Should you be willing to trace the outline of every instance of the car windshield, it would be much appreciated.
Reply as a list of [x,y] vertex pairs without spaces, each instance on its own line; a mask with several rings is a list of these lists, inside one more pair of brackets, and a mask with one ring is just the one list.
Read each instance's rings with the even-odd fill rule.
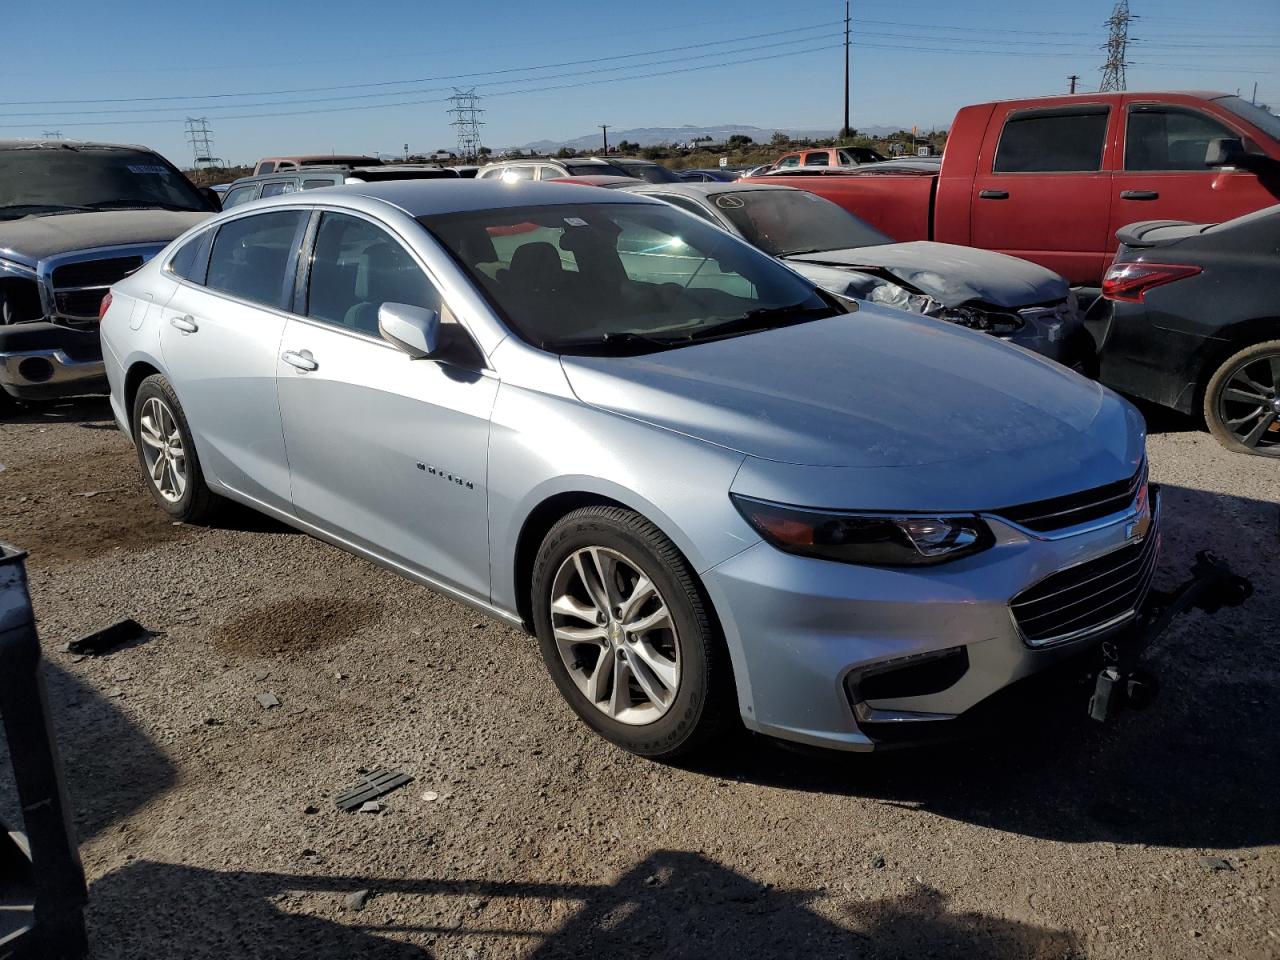
[[557,354],[628,354],[645,353],[837,315],[847,310],[792,272],[716,228],[659,203],[594,203],[498,209],[423,217],[419,220],[452,254],[512,330],[525,341]]
[[631,164],[620,164],[630,176],[651,183],[678,183],[683,181],[680,176],[668,168],[656,163],[633,163]]
[[95,210],[151,208],[208,212],[209,205],[192,184],[176,170],[153,153],[125,148],[64,146],[58,149],[26,148],[0,150],[0,219],[11,219],[28,215]]
[[1216,100],[1221,105],[1264,132],[1276,141],[1280,141],[1280,117],[1266,109],[1244,100],[1237,96],[1228,96]]
[[804,191],[759,189],[713,194],[707,200],[751,243],[776,257],[887,244],[894,241],[833,202]]

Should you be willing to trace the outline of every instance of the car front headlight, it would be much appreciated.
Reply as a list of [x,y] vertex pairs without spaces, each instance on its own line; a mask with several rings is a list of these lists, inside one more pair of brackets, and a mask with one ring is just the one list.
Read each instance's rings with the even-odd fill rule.
[[730,494],[735,506],[764,539],[777,548],[789,553],[848,563],[878,566],[919,566],[943,563],[987,549],[994,543],[994,537],[986,523],[975,515],[922,515],[815,510],[786,505]]

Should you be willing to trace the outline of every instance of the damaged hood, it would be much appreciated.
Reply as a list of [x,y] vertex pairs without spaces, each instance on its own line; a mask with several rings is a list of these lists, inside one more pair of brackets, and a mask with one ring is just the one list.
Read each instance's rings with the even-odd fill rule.
[[974,248],[928,241],[918,241],[793,255],[783,259],[801,272],[810,275],[806,267],[847,269],[872,268],[889,274],[902,283],[918,290],[949,308],[976,302],[1011,309],[1059,301],[1069,296],[1069,284],[1061,276],[1041,266],[1011,256]]
[[[865,304],[856,313],[635,357],[564,356],[561,361],[572,389],[582,402],[769,461],[816,466],[902,467],[1011,454],[1061,466],[1090,459],[1106,446],[1126,445],[1127,432],[1114,415],[1126,405],[1100,386],[1038,356],[952,324]],[[989,486],[999,487],[1001,476],[991,476]],[[1105,428],[1094,423],[1107,410]]]
[[61,253],[103,247],[153,243],[166,244],[194,225],[211,216],[213,212],[184,212],[160,210],[120,210],[35,216],[17,220],[0,222],[0,257],[34,268],[39,260]]

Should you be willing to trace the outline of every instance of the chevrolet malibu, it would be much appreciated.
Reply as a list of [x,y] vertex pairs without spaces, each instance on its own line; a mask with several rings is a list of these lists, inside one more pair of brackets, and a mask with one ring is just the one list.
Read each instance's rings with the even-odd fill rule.
[[112,405],[161,509],[186,522],[208,517],[223,499],[236,500],[536,634],[550,676],[570,707],[602,736],[637,754],[670,757],[705,746],[738,724],[779,738],[858,751],[933,734],[1003,688],[1097,644],[1131,622],[1147,591],[1158,548],[1156,509],[1146,486],[1142,419],[1118,396],[1036,355],[941,321],[839,299],[733,236],[656,200],[569,185],[481,181],[361,184],[245,204],[201,224],[111,291],[101,326]]

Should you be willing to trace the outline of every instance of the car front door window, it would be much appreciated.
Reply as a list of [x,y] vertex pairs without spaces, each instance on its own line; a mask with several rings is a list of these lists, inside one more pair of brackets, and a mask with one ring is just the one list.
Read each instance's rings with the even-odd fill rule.
[[1206,154],[1212,140],[1223,138],[1238,138],[1235,133],[1217,121],[1197,111],[1174,106],[1139,104],[1130,107],[1127,120],[1124,169],[1128,171],[1181,171],[1212,172],[1205,164]]

